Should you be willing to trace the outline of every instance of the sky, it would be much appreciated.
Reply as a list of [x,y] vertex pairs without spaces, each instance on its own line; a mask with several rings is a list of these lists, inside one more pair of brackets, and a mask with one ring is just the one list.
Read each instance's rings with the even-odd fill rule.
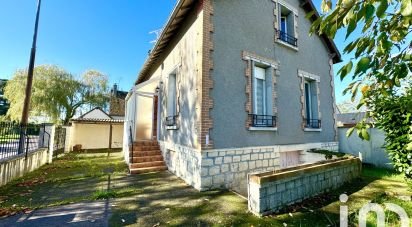
[[[164,26],[177,0],[42,0],[42,4],[37,45],[36,65],[47,64],[55,64],[78,76],[88,69],[96,69],[108,75],[110,84],[118,83],[120,89],[128,91],[136,79],[137,75],[148,55],[148,51],[152,48],[151,40],[157,39],[155,35],[148,33]],[[9,79],[17,69],[26,68],[28,64],[33,35],[35,14],[37,4],[37,0],[0,0],[0,78]],[[335,77],[337,103],[343,101],[342,92],[349,81],[342,82]],[[335,41],[339,49],[343,50],[345,44],[342,32],[339,33]],[[314,0],[315,5],[320,6],[321,0]],[[335,65],[335,74],[339,68],[339,65]],[[349,56],[344,56],[345,60]]]

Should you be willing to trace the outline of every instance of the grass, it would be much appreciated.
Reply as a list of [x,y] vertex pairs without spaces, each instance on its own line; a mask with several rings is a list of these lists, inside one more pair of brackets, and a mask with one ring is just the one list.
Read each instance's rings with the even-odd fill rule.
[[[0,216],[10,213],[85,201],[110,199],[112,206],[112,214],[109,221],[111,226],[156,226],[284,226],[331,226],[338,225],[340,205],[339,196],[343,193],[349,194],[349,200],[346,204],[349,208],[349,218],[351,226],[357,226],[357,212],[366,202],[373,201],[381,204],[387,202],[398,204],[404,208],[410,217],[412,217],[412,203],[401,200],[398,195],[411,195],[410,188],[406,183],[402,176],[387,170],[365,167],[361,178],[339,189],[316,197],[290,207],[276,214],[267,217],[259,218],[248,212],[246,200],[229,191],[209,191],[200,193],[172,174],[165,172],[137,175],[128,175],[121,153],[106,150],[66,154],[49,165],[44,166],[37,170],[0,188]],[[388,225],[393,226],[399,225],[396,214],[386,211]],[[371,214],[368,218],[368,226],[376,225],[376,218]]]
[[[113,226],[121,226],[125,225],[136,226],[153,226],[157,225],[166,226],[286,226],[339,226],[339,213],[340,207],[339,196],[344,193],[348,194],[350,199],[346,204],[349,208],[349,216],[350,226],[357,226],[358,220],[356,214],[361,207],[371,200],[381,203],[389,201],[404,207],[409,216],[412,217],[411,205],[407,202],[397,199],[397,195],[411,195],[410,189],[401,175],[396,174],[390,171],[371,167],[364,167],[361,178],[339,189],[302,202],[271,216],[260,218],[250,214],[247,210],[247,201],[229,191],[214,191],[199,193],[173,176],[165,173],[150,174],[143,176],[139,176],[138,187],[144,190],[138,196],[115,200],[115,207],[109,223]],[[397,226],[396,216],[387,219],[388,226]],[[368,220],[369,226],[377,225],[372,215]],[[381,197],[384,192],[386,197]],[[377,200],[381,198],[386,200]]]
[[21,178],[15,180],[0,188],[0,209],[5,213],[16,212],[72,203],[81,201],[99,199],[98,192],[108,187],[111,179],[121,178],[127,176],[127,167],[123,160],[120,152],[110,152],[110,156],[108,156],[108,149],[104,152],[92,154],[86,153],[73,153],[67,154],[56,160],[51,164],[43,166],[37,170],[30,173]]

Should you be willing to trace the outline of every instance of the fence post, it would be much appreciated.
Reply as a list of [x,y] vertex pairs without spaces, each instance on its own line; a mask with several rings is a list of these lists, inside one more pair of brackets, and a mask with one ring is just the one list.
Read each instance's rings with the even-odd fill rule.
[[55,135],[55,127],[57,126],[53,125],[51,126],[51,130],[49,142],[49,156],[48,161],[49,159],[48,163],[52,163],[53,159],[53,155],[55,143],[54,139]]

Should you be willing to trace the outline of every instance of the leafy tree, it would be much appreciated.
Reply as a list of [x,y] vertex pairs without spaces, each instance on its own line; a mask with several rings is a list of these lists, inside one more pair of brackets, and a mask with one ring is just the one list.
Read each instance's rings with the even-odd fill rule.
[[[83,75],[81,80],[76,80],[71,74],[56,66],[46,65],[35,67],[31,102],[30,109],[32,115],[44,115],[51,118],[55,122],[61,121],[62,123],[67,124],[71,118],[75,115],[77,111],[87,105],[94,106],[105,106],[108,100],[107,77],[96,71],[88,71]],[[24,93],[26,82],[27,70],[18,70],[7,84],[5,90],[5,96],[10,102],[10,108],[7,114],[12,120],[20,120],[24,98]]]
[[[334,38],[338,30],[346,30],[346,38],[354,39],[344,48],[344,53],[352,56],[338,72],[341,79],[351,76],[352,82],[343,93],[351,93],[353,102],[360,95],[357,109],[366,106],[369,111],[365,118],[372,117],[377,121],[377,126],[384,130],[386,134],[386,148],[397,170],[405,173],[410,177],[411,168],[412,134],[412,108],[410,104],[412,79],[412,37],[412,0],[338,0],[333,8],[331,0],[322,0],[322,14],[313,24],[311,31]],[[367,130],[370,126],[363,120],[354,128],[348,132],[348,137],[356,129],[359,136],[364,139],[370,139]],[[350,35],[356,30],[362,31],[362,35],[357,38]],[[313,13],[307,16],[313,18]]]
[[5,80],[0,79],[0,116],[4,116],[6,114],[9,107],[8,101],[3,97],[4,95],[4,88],[6,84],[7,81]]

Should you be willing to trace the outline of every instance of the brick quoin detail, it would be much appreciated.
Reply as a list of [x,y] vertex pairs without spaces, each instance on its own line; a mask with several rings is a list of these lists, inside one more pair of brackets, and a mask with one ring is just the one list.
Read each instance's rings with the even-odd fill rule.
[[[213,121],[210,115],[210,111],[213,107],[213,100],[211,97],[210,92],[213,87],[212,73],[213,69],[213,61],[212,57],[214,48],[213,39],[214,26],[213,25],[213,9],[212,0],[202,0],[203,10],[203,38],[202,55],[203,62],[202,69],[201,84],[202,88],[201,99],[201,114],[200,143],[202,149],[213,149],[213,142],[210,136],[210,131],[213,127]],[[210,143],[206,144],[206,138],[209,134],[209,142]]]

